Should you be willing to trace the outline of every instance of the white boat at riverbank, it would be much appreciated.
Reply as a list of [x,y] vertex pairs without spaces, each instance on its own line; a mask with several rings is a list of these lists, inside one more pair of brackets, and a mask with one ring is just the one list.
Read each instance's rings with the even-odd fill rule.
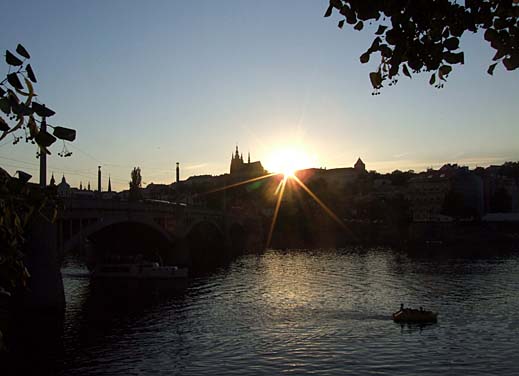
[[92,279],[128,279],[151,280],[167,280],[184,279],[188,277],[188,268],[184,268],[175,266],[161,266],[156,262],[141,262],[143,263],[113,264],[101,264],[95,267],[92,273]]

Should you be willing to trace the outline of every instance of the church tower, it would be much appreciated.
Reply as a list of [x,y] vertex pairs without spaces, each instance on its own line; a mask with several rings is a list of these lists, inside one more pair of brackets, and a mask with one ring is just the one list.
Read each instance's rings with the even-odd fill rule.
[[244,162],[243,161],[243,157],[239,152],[238,146],[236,146],[235,154],[233,156],[231,160],[230,173],[233,174],[238,172],[243,169]]
[[365,164],[364,163],[361,159],[360,156],[354,166],[354,169],[359,172],[366,172]]

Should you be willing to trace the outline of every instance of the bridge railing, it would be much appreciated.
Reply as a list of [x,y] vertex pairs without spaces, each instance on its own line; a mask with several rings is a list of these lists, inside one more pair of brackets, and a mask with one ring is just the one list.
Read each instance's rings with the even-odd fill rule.
[[202,217],[215,219],[224,217],[226,213],[221,211],[193,206],[187,206],[181,203],[175,203],[147,201],[139,201],[135,202],[111,200],[69,198],[63,200],[63,211],[60,216],[67,216],[75,212],[81,211],[94,212],[140,212],[147,213],[151,215],[159,213],[164,214],[172,214],[177,216],[198,217]]

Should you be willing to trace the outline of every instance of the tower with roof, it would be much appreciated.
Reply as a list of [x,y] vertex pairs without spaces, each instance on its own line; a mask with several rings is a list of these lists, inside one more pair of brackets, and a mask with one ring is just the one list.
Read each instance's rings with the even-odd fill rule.
[[364,163],[361,159],[360,156],[357,161],[354,165],[354,169],[359,172],[366,172],[365,164]]

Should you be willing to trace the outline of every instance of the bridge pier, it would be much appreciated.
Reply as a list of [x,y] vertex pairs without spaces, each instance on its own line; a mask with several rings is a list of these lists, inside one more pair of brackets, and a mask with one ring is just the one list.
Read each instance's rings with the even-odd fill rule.
[[31,276],[28,282],[28,287],[21,296],[20,307],[22,309],[53,311],[59,312],[64,310],[65,306],[65,298],[62,277],[60,269],[61,263],[61,259],[58,253],[57,240],[58,230],[57,226],[41,216],[39,216],[30,223],[24,248],[26,266]]

